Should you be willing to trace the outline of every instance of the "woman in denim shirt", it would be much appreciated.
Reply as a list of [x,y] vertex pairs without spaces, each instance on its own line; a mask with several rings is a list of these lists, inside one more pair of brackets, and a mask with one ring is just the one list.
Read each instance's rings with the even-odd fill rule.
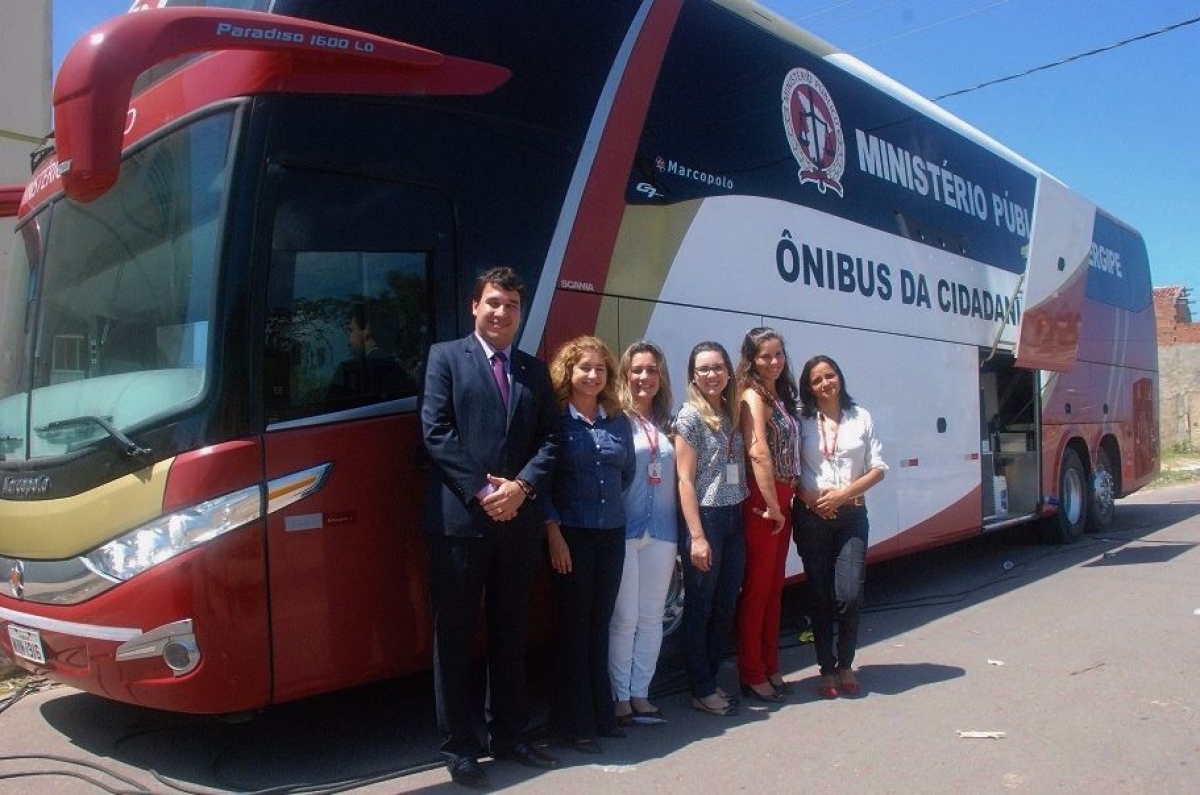
[[731,715],[737,712],[736,701],[717,686],[716,676],[733,628],[745,560],[745,544],[741,503],[747,496],[744,445],[738,422],[739,404],[732,379],[732,365],[727,351],[717,342],[701,342],[691,351],[688,367],[688,399],[677,417],[675,446],[681,511],[688,531],[681,544],[686,600],[683,622],[683,647],[694,709],[716,715]]
[[635,479],[625,495],[626,526],[624,567],[610,631],[609,669],[618,725],[662,722],[661,712],[648,700],[649,686],[654,675],[662,643],[664,605],[678,554],[677,482],[671,425],[672,394],[664,355],[659,347],[648,341],[633,342],[621,357],[616,385],[622,407],[631,420],[636,460]]
[[560,406],[559,452],[546,511],[547,534],[552,570],[552,591],[556,607],[554,672],[550,695],[549,722],[551,734],[583,753],[600,753],[597,736],[624,737],[624,731],[617,726],[608,671],[609,627],[621,579],[625,550],[625,515],[622,496],[634,478],[635,462],[630,421],[617,404],[615,384],[609,377],[616,372],[614,357],[600,339],[583,335],[561,346],[550,366],[551,383]]

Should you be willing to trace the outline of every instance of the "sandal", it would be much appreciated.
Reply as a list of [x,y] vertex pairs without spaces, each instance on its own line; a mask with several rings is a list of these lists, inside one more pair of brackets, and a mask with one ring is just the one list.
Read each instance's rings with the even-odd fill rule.
[[697,710],[711,715],[720,716],[730,716],[737,713],[737,709],[736,705],[726,702],[721,706],[711,706],[707,704],[699,698],[693,697],[691,701],[692,707]]
[[839,670],[839,688],[842,693],[853,696],[859,694],[861,689],[855,675],[850,668]]
[[839,692],[839,678],[835,675],[829,674],[827,675],[821,675],[817,690],[819,695],[826,699],[837,699]]
[[636,706],[632,708],[632,718],[633,722],[644,725],[651,725],[665,723],[667,722],[659,709],[655,707],[645,710],[640,710]]

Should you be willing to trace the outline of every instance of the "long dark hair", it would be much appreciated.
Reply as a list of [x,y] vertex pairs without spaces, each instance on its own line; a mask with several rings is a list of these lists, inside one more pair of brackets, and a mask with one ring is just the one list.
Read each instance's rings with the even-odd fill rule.
[[798,389],[802,416],[810,418],[815,416],[817,411],[817,400],[810,383],[812,370],[818,365],[823,363],[828,365],[833,369],[839,380],[839,406],[843,411],[847,411],[854,407],[855,402],[846,388],[846,380],[837,362],[827,355],[819,354],[805,362],[798,380]]
[[744,337],[741,345],[740,358],[736,373],[736,382],[740,390],[753,389],[769,404],[773,401],[765,383],[756,370],[755,363],[759,347],[764,343],[773,339],[779,341],[784,358],[784,366],[774,385],[775,390],[787,413],[791,414],[795,412],[797,405],[797,393],[787,356],[786,345],[781,335],[771,327],[757,327],[748,331]]

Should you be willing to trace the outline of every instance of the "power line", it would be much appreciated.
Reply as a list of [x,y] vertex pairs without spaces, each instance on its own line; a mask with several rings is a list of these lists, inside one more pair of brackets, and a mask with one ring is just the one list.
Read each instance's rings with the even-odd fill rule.
[[[887,0],[881,4],[834,20],[829,23],[829,27],[834,27],[877,12],[885,8],[900,2],[900,0]],[[803,16],[797,17],[796,21],[803,24],[809,20],[847,5],[853,4],[854,0],[846,0],[818,10]]]
[[879,5],[845,16],[831,23],[833,25],[839,25],[865,17],[878,12],[885,8],[900,2],[900,0],[889,0]]
[[854,48],[858,52],[883,44],[893,42],[956,21],[972,17],[998,6],[1007,4],[1011,0],[996,0],[988,5],[973,9],[929,24],[924,26]]
[[1136,36],[1099,48],[1064,58],[1060,60],[1003,77],[983,82],[973,86],[940,95],[931,99],[932,102],[939,102],[944,99],[976,91],[983,88],[1012,80],[1105,52],[1139,41],[1163,34],[1182,27],[1200,22],[1200,16],[1185,21],[1167,26],[1158,30]]

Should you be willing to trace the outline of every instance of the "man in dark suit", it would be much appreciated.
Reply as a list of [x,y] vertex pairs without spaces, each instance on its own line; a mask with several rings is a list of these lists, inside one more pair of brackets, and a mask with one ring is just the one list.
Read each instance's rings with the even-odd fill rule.
[[326,391],[326,409],[332,411],[346,409],[386,400],[415,395],[417,391],[415,382],[396,358],[379,347],[373,334],[368,307],[363,303],[354,303],[351,308],[346,328],[349,358],[339,363]]
[[484,751],[473,726],[479,710],[472,700],[470,647],[474,620],[484,594],[487,638],[488,693],[486,711],[490,755],[532,767],[551,768],[558,762],[523,739],[529,716],[525,663],[530,594],[535,571],[542,558],[542,524],[536,496],[547,489],[557,450],[558,413],[545,364],[512,346],[520,324],[524,285],[511,267],[492,268],[477,279],[471,307],[475,332],[463,339],[433,345],[429,352],[420,414],[424,445],[434,465],[425,506],[424,524],[430,548],[430,591],[435,630],[434,668],[438,723],[446,739],[440,748],[456,783],[486,787],[488,777],[477,761]]

